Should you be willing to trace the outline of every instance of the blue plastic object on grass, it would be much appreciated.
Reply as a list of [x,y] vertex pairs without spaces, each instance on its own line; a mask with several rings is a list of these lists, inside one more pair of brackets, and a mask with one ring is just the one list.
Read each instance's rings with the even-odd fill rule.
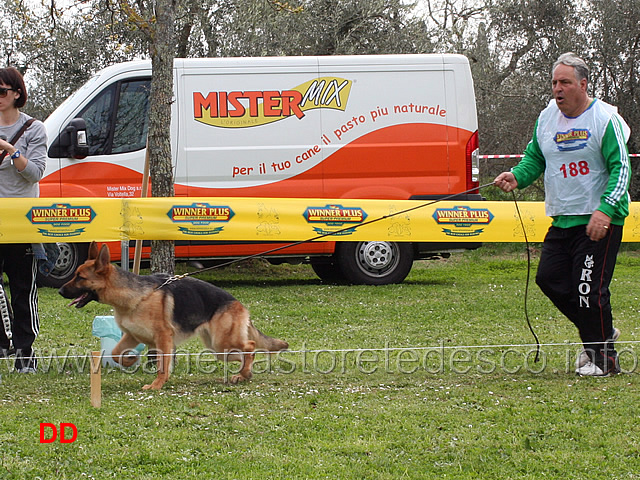
[[[114,316],[95,316],[93,323],[92,334],[101,339],[102,366],[106,367],[107,365],[121,367],[111,356],[111,352],[122,336],[122,332],[119,328],[115,320]],[[139,354],[145,349],[145,344],[140,343],[135,349]]]

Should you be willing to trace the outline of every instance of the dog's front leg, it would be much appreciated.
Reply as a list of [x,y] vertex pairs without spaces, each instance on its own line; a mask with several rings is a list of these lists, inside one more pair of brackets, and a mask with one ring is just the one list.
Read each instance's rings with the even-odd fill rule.
[[155,340],[156,347],[155,354],[156,358],[157,374],[156,379],[150,384],[143,386],[143,390],[151,389],[159,391],[169,378],[173,357],[173,352],[174,344],[172,336],[167,334],[159,334]]
[[124,333],[120,340],[113,349],[111,353],[113,360],[117,362],[124,367],[132,366],[138,360],[138,355],[135,351],[135,348],[140,342],[128,333]]

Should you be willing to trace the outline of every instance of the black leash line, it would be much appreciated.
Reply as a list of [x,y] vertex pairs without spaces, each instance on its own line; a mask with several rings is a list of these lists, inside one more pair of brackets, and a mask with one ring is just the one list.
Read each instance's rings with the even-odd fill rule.
[[528,293],[530,281],[531,263],[531,253],[525,225],[516,199],[515,192],[512,190],[513,199],[516,210],[523,232],[525,241],[527,256],[527,273],[525,286],[524,303],[524,311],[525,317],[528,327],[536,342],[536,354],[534,362],[535,363],[539,362],[539,357],[541,345],[537,335],[534,330],[530,321],[528,313]]
[[303,244],[308,243],[339,234],[349,230],[354,230],[357,228],[374,223],[432,205],[440,202],[449,200],[461,195],[467,194],[494,185],[494,181],[465,191],[445,196],[437,199],[396,212],[373,219],[365,222],[315,236],[307,239],[294,242],[268,250],[247,256],[235,259],[219,264],[183,274],[177,276],[171,277],[171,281],[215,269],[227,266],[244,261],[264,256],[272,253]]
[[[334,231],[318,235],[307,239],[294,242],[258,253],[228,261],[220,264],[175,276],[170,277],[155,289],[159,289],[172,282],[183,278],[255,258],[257,258],[289,248],[318,240],[371,224],[416,210],[430,206],[434,204],[452,199],[458,196],[478,191],[487,187],[496,185],[493,181],[465,191],[449,195],[393,213],[376,218],[356,225],[350,226]],[[524,308],[525,318],[530,331],[536,342],[536,353],[535,362],[539,362],[540,342],[529,320],[527,304],[531,265],[530,250],[526,229],[518,205],[514,192],[512,191],[514,204],[523,230],[527,252],[527,274],[525,287]]]

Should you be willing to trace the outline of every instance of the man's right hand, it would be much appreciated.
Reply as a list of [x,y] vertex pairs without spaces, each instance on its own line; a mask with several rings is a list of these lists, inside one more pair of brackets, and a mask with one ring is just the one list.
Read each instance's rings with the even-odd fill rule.
[[513,173],[509,172],[503,172],[494,179],[494,185],[501,189],[505,192],[510,192],[517,187],[518,183]]

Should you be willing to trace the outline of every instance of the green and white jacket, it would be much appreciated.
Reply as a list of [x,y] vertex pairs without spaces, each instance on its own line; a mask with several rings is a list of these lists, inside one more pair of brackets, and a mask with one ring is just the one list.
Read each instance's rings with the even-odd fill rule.
[[597,209],[609,216],[613,224],[622,225],[629,212],[629,197],[628,190],[631,173],[627,143],[631,130],[614,107],[596,99],[579,117],[566,117],[558,108],[554,99],[541,113],[536,123],[533,136],[525,150],[523,160],[511,170],[518,183],[518,189],[529,185],[544,173],[546,215],[553,217],[553,226],[564,228],[587,224],[592,213]]

